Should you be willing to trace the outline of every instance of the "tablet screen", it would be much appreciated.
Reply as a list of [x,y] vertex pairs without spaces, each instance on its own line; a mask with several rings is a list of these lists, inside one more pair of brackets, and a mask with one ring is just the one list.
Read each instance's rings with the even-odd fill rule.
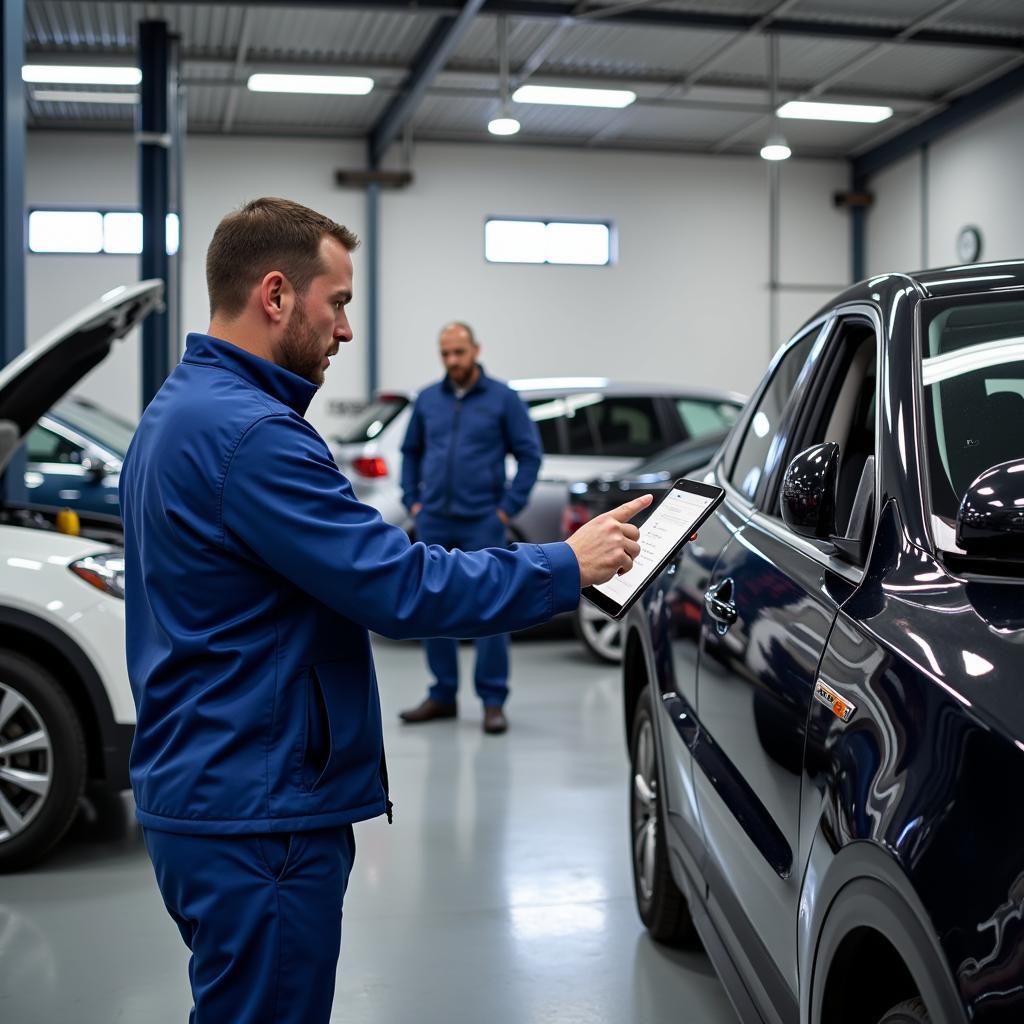
[[594,589],[619,605],[625,605],[646,584],[662,562],[681,542],[692,534],[695,526],[709,507],[716,502],[716,497],[697,493],[675,487],[669,492],[640,529],[639,541],[641,549],[631,569],[623,575],[613,577],[607,583],[595,585]]

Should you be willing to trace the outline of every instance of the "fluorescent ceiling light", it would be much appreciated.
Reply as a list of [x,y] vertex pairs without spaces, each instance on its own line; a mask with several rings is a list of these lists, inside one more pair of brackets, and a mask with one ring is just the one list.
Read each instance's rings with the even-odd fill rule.
[[250,76],[247,83],[250,91],[261,92],[331,95],[367,95],[373,88],[375,80],[367,77],[351,76],[281,74],[257,73]]
[[142,77],[140,69],[133,67],[114,67],[47,65],[24,65],[22,69],[22,80],[29,83],[58,84],[131,85],[139,85]]
[[803,101],[789,101],[781,106],[777,112],[780,117],[789,118],[846,122],[877,123],[892,117],[893,109],[887,106]]
[[514,118],[506,116],[502,116],[491,120],[488,125],[488,130],[491,134],[501,136],[508,136],[516,134],[520,131],[520,122]]
[[136,104],[139,100],[139,94],[131,92],[95,92],[68,90],[56,90],[34,89],[32,94],[35,101],[44,102],[90,103],[99,104]]
[[637,94],[628,90],[596,89],[589,88],[524,85],[515,91],[512,98],[515,102],[524,103],[615,108],[623,108],[633,103]]

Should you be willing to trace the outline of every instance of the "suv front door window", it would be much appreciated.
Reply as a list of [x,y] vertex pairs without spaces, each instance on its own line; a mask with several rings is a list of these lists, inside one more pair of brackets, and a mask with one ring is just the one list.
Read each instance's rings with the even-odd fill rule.
[[754,502],[763,481],[773,466],[782,439],[781,430],[784,420],[784,413],[798,383],[810,365],[810,357],[821,331],[819,324],[807,332],[789,346],[778,363],[767,387],[762,393],[756,409],[750,419],[729,474],[729,482],[747,500]]

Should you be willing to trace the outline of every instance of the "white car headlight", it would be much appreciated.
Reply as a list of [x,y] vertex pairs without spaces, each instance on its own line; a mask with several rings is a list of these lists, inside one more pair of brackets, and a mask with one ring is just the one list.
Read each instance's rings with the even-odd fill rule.
[[69,569],[87,583],[99,590],[123,600],[125,595],[124,587],[125,569],[124,552],[115,551],[105,554],[85,557],[70,564]]

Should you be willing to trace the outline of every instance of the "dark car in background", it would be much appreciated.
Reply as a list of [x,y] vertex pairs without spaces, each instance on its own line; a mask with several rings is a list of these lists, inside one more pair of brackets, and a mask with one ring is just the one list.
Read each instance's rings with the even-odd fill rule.
[[115,516],[119,514],[118,484],[121,467],[135,428],[134,424],[81,397],[71,396],[62,400],[46,413],[29,432],[26,439],[27,462],[25,477],[28,500],[36,506],[63,507]]
[[[655,505],[669,489],[674,480],[700,473],[727,437],[728,431],[719,431],[703,437],[674,445],[635,466],[624,474],[607,473],[593,480],[570,484],[567,504],[563,513],[563,535],[567,538],[591,519],[623,503],[648,493],[654,494]],[[576,632],[587,651],[599,660],[619,664],[622,654],[622,624],[610,618],[594,605],[586,601],[580,601],[574,619]],[[633,520],[639,525],[646,517],[645,513]]]
[[631,763],[631,837],[637,910],[653,937],[671,943],[699,934],[743,1021],[1019,1024],[1024,1014],[1024,684],[1024,262],[1009,262],[880,276],[841,293],[784,347],[704,478],[726,489],[725,502],[626,617],[623,666],[624,704]]

